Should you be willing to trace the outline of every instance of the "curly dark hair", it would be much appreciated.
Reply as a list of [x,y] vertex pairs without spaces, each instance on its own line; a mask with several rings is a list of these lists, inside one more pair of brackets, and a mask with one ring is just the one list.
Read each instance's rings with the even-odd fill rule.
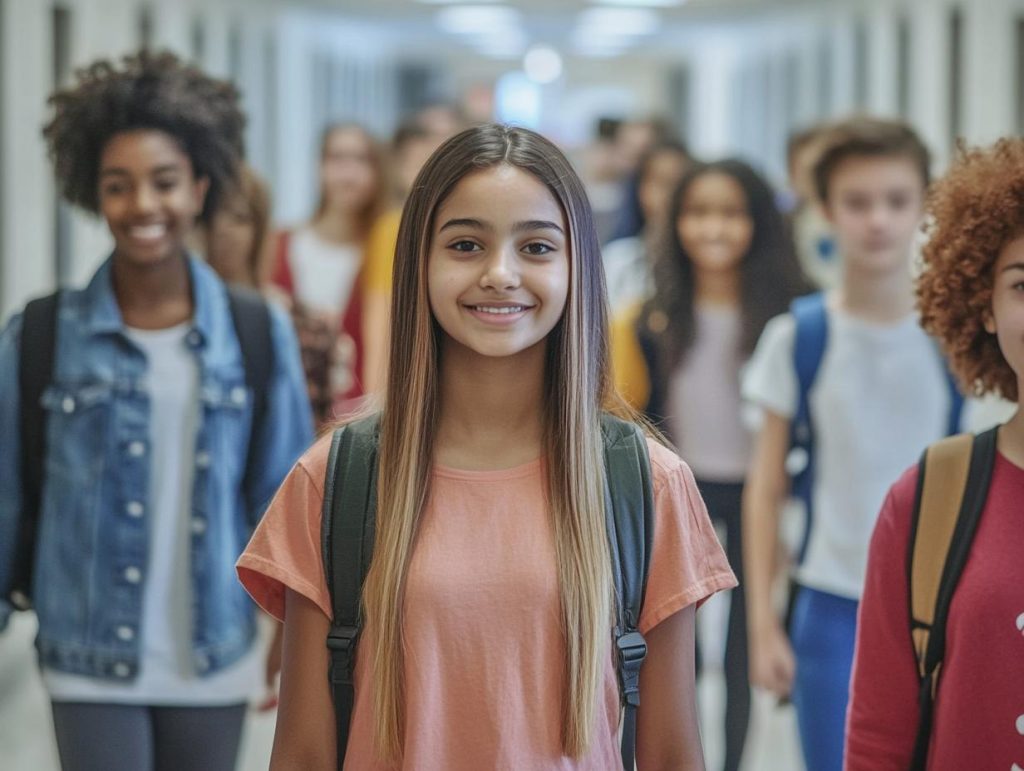
[[952,169],[933,186],[928,203],[928,241],[921,254],[922,269],[917,282],[917,299],[923,327],[939,340],[964,388],[974,394],[994,393],[1012,401],[1019,399],[1017,377],[1000,350],[996,337],[985,330],[984,319],[991,314],[994,264],[1005,245],[1024,233],[1024,138],[1004,138],[987,148],[969,149],[961,143]]
[[168,52],[143,51],[124,57],[120,67],[110,60],[99,60],[76,72],[76,84],[53,93],[49,99],[54,115],[43,131],[61,194],[71,203],[97,215],[99,211],[98,174],[103,149],[112,137],[127,130],[158,129],[177,140],[191,161],[195,175],[209,180],[209,189],[200,218],[206,220],[214,210],[222,190],[235,182],[244,150],[245,117],[239,106],[239,93],[231,83],[214,79]]
[[668,378],[693,345],[696,329],[695,306],[695,280],[693,264],[678,235],[677,222],[690,187],[702,176],[713,173],[724,174],[736,181],[743,189],[753,226],[751,246],[740,262],[740,273],[742,330],[741,353],[750,355],[768,320],[786,311],[795,297],[810,290],[797,261],[794,247],[784,220],[776,205],[772,188],[752,167],[740,160],[729,159],[693,166],[684,176],[673,195],[668,219],[655,256],[655,291],[639,315],[637,331],[640,337],[651,337],[658,350],[659,378]]

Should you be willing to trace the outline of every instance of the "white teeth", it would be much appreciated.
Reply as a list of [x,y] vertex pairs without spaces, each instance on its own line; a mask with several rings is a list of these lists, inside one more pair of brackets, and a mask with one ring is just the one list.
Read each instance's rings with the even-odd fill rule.
[[502,306],[498,307],[492,306],[472,306],[475,310],[486,313],[498,315],[504,315],[522,312],[525,310],[525,306]]
[[166,226],[162,224],[151,224],[153,225],[135,226],[130,229],[130,233],[132,237],[142,240],[151,240],[158,239],[164,236],[166,232]]

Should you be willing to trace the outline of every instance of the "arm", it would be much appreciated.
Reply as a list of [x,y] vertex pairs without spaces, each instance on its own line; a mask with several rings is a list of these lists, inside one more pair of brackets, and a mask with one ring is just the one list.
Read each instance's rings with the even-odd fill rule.
[[334,711],[327,679],[328,654],[325,642],[330,622],[314,602],[288,588],[285,598],[285,613],[280,701],[270,767],[271,771],[335,771],[337,767],[336,729]]
[[[911,643],[907,575],[907,556],[911,503],[916,477],[908,473],[890,492],[884,504],[870,544],[865,589],[858,612],[857,637],[853,667],[845,753],[847,771],[901,771],[909,767],[918,723],[918,675]],[[901,497],[900,488],[909,492]]]
[[754,685],[768,689],[782,698],[789,695],[795,668],[793,653],[776,613],[772,597],[772,589],[777,570],[779,510],[788,488],[785,461],[789,445],[789,420],[770,410],[765,410],[763,423],[755,444],[754,454],[743,497],[743,547],[751,659],[750,664],[751,680]]
[[695,694],[695,663],[694,646],[695,606],[690,605],[675,613],[653,628],[646,636],[648,654],[640,672],[640,703],[637,716],[637,767],[640,771],[659,770],[703,770],[705,766],[699,730]]
[[250,526],[254,526],[261,516],[264,508],[294,463],[313,441],[313,429],[311,412],[297,340],[291,321],[281,309],[270,303],[272,337],[274,348],[274,369],[268,391],[267,408],[263,428],[263,436],[256,438],[261,456],[257,474],[253,475],[251,483],[255,489],[250,491],[249,500],[264,502],[256,511],[249,512]]
[[[0,588],[7,589],[11,578],[9,572],[13,562],[12,556],[15,546],[22,505],[20,428],[19,424],[20,400],[18,381],[21,317],[17,315],[0,334]],[[12,609],[4,595],[0,593],[0,631],[5,630]]]

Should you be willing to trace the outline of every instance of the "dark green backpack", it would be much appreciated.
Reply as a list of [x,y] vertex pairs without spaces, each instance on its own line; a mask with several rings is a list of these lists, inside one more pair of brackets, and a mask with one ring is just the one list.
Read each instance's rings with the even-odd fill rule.
[[[323,563],[334,616],[326,642],[331,656],[329,674],[337,726],[338,769],[344,764],[354,700],[354,656],[362,622],[360,610],[362,589],[374,548],[379,414],[339,427],[334,433],[326,474],[322,524]],[[652,549],[654,509],[650,464],[645,436],[635,424],[604,414],[602,418],[606,476],[606,521],[616,595],[616,625],[613,631],[621,699],[624,711],[621,749],[624,769],[634,769],[636,710],[639,700],[639,672],[648,648],[637,627],[642,607]]]

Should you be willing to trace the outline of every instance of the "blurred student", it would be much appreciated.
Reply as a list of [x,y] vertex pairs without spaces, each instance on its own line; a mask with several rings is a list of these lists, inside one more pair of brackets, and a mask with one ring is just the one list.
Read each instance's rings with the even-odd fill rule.
[[636,192],[641,213],[642,229],[640,233],[612,241],[601,250],[609,289],[609,305],[613,317],[646,300],[652,292],[653,256],[658,245],[657,240],[665,235],[670,199],[684,173],[690,164],[690,158],[683,144],[673,141],[665,141],[652,148],[641,161],[638,172]]
[[[947,493],[935,498],[929,492],[949,479],[944,466],[911,467],[888,492],[871,541],[864,595],[861,602],[846,746],[848,771],[951,771],[968,768],[1018,768],[1023,761],[1024,615],[1018,587],[1024,579],[1020,550],[1024,537],[1024,412],[1018,408],[1024,388],[1024,176],[1024,139],[1003,139],[992,147],[963,152],[933,192],[929,212],[932,216],[917,292],[924,327],[939,339],[962,383],[975,394],[995,394],[1018,405],[1016,413],[1003,425],[975,437],[955,437],[928,451],[960,454],[959,463],[974,467],[951,492],[962,493],[967,509],[948,509]],[[927,577],[917,565],[924,558],[944,572],[950,564],[952,600],[932,605],[916,583]],[[945,560],[937,548],[941,513],[960,517]],[[927,658],[919,618],[943,606],[949,616],[932,618],[929,641],[940,644]],[[972,514],[975,527],[961,529]]]
[[[142,53],[117,62],[99,61],[80,72],[76,84],[51,96],[53,116],[44,131],[60,190],[69,202],[106,220],[114,249],[84,289],[66,290],[29,304],[0,334],[0,598],[0,626],[5,626],[17,588],[27,592],[39,620],[36,647],[52,709],[61,764],[66,771],[184,768],[206,771],[233,770],[248,699],[264,668],[256,641],[256,613],[234,576],[233,564],[276,488],[313,435],[294,331],[286,316],[252,293],[226,288],[212,269],[186,251],[196,220],[207,220],[232,184],[241,158],[243,121],[235,88],[182,64],[173,55]],[[266,662],[268,682],[276,677],[273,656]]]
[[[816,189],[844,257],[841,283],[836,291],[798,299],[792,311],[768,323],[744,378],[743,395],[764,413],[744,494],[744,548],[753,683],[795,703],[805,763],[812,771],[831,771],[842,767],[843,734],[858,601],[862,593],[868,541],[887,487],[928,444],[958,428],[961,401],[933,341],[921,329],[914,311],[910,259],[929,179],[929,154],[917,135],[902,123],[860,118],[836,126],[814,169]],[[790,626],[784,630],[773,603],[780,507],[790,489],[787,471],[800,467],[791,487],[806,513],[806,526],[798,554]]]
[[239,285],[262,291],[269,281],[270,265],[270,197],[266,184],[250,166],[244,164],[239,169],[238,182],[225,190],[215,212],[201,227],[203,253],[208,263],[226,283]]
[[319,170],[320,198],[310,222],[278,234],[272,280],[291,300],[293,319],[297,329],[314,418],[319,427],[331,422],[336,416],[355,409],[364,392],[360,377],[363,348],[361,330],[362,269],[369,232],[386,199],[387,189],[382,155],[373,138],[362,127],[352,124],[334,124],[322,133]]
[[616,379],[631,395],[646,394],[646,412],[671,438],[693,470],[711,518],[724,526],[728,558],[741,583],[731,594],[724,664],[727,688],[725,724],[726,746],[724,769],[734,771],[740,767],[750,713],[746,617],[742,579],[741,504],[743,485],[751,456],[751,437],[741,418],[740,373],[767,321],[785,310],[804,285],[784,222],[769,185],[748,165],[734,159],[698,165],[688,172],[674,194],[661,226],[653,296],[613,334]]
[[816,163],[828,140],[829,124],[819,124],[795,133],[791,136],[787,145],[787,165],[790,198],[786,211],[798,257],[804,272],[816,287],[823,290],[835,289],[841,278],[841,262],[839,250],[830,224],[823,212],[817,193],[814,180],[814,170]]

